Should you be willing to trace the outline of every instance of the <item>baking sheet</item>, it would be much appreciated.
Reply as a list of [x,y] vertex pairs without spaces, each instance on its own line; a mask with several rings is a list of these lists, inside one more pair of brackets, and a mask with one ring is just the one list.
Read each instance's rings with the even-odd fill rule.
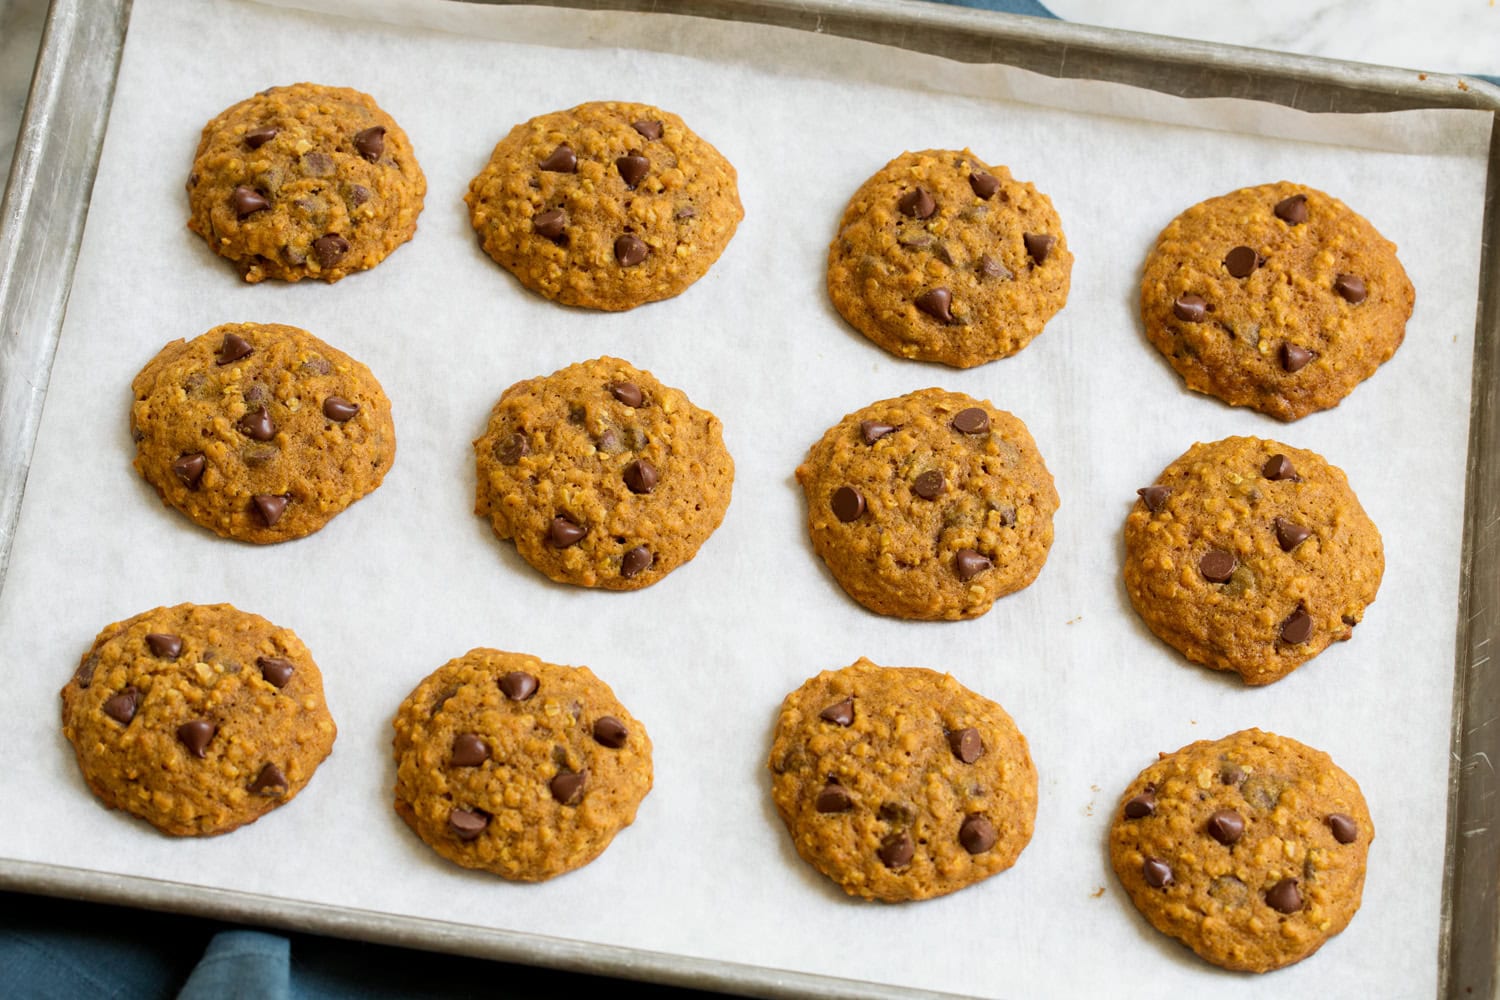
[[[808,34],[652,16],[431,8],[492,25],[457,37],[229,4],[203,6],[137,0],[110,129],[0,614],[15,651],[5,787],[16,818],[0,835],[4,856],[813,972],[985,994],[1249,992],[1253,980],[1217,973],[1144,925],[1116,890],[1103,845],[1114,795],[1156,750],[1258,724],[1324,747],[1363,783],[1379,828],[1362,914],[1317,960],[1277,975],[1277,984],[1334,995],[1432,993],[1442,851],[1463,461],[1488,115],[1445,112],[1331,119],[1227,102],[1180,102],[1128,90],[962,66]],[[1036,838],[1014,871],[944,900],[896,908],[852,903],[797,861],[768,802],[761,760],[777,703],[805,675],[861,656],[941,668],[1005,704],[1031,739],[1043,783]],[[98,627],[149,605],[227,599],[298,630],[322,664],[343,739],[297,803],[226,839],[172,842],[91,801],[56,730],[56,693]],[[1191,201],[1283,175],[1338,193],[1399,244],[1419,295],[1405,350],[1338,410],[1288,426],[1187,395],[1140,335],[1132,306],[1141,257],[1162,224]],[[1248,432],[1318,449],[1345,469],[1387,539],[1387,580],[1357,639],[1259,692],[1183,664],[1136,622],[1118,582],[1119,525],[1139,487],[1191,441]],[[592,867],[541,887],[513,886],[439,862],[389,812],[388,717],[413,683],[441,662],[481,643],[594,666],[653,731],[659,783],[634,826]],[[791,468],[830,422],[866,401],[937,383],[991,398],[1029,421],[1064,496],[1053,557],[1038,583],[977,622],[930,626],[876,619],[845,599],[806,546]],[[728,521],[694,563],[640,595],[584,594],[541,581],[471,515],[470,448],[493,398],[511,381],[610,351],[651,369],[721,415],[740,470]],[[369,363],[394,399],[402,452],[384,488],[309,540],[261,551],[207,537],[162,507],[129,467],[128,380],[162,343],[235,318],[299,323]],[[616,317],[564,311],[526,295],[475,247],[459,195],[513,121],[604,95],[650,100],[677,111],[740,166],[748,218],[723,260],[683,298]],[[822,255],[844,200],[863,178],[903,148],[968,145],[1053,195],[1077,258],[1071,304],[1021,356],[966,373],[891,360],[843,325],[821,294]],[[255,88],[310,77],[369,89],[411,134],[430,182],[419,238],[376,270],[330,287],[244,287],[185,230],[181,183],[202,121]],[[1163,128],[973,97],[976,93],[1178,122]],[[1207,128],[1269,132],[1270,141],[1179,127],[1199,114]],[[211,81],[199,73],[203,51],[219,53]],[[1389,956],[1391,940],[1423,944]]]

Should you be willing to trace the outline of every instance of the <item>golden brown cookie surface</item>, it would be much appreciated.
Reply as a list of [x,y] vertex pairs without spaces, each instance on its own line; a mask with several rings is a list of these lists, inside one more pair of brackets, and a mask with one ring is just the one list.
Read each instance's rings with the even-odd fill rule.
[[204,127],[189,179],[190,229],[204,238],[215,253],[235,261],[247,283],[271,278],[293,281],[308,277],[334,282],[352,272],[372,268],[414,234],[427,185],[405,132],[367,95],[348,88],[301,83],[268,89],[225,110]]
[[291,800],[305,786],[334,743],[336,729],[325,703],[319,669],[294,632],[227,605],[182,605],[149,611],[103,629],[61,693],[63,733],[72,744],[86,783],[107,806],[128,811],[172,835],[212,835],[230,831]]
[[1058,497],[1042,457],[1025,425],[1013,415],[965,394],[932,388],[872,404],[843,418],[812,447],[796,473],[807,499],[809,532],[815,549],[846,592],[871,610],[898,617],[925,620],[971,618],[986,613],[998,598],[1028,586],[1041,570],[1050,548]]
[[1375,831],[1359,786],[1324,753],[1287,738],[1251,728],[1216,741],[1195,742],[1147,767],[1123,793],[1110,834],[1110,860],[1131,901],[1157,929],[1184,942],[1207,961],[1228,969],[1263,972],[1301,961],[1346,927],[1361,902],[1367,853]]
[[1073,259],[1051,200],[1030,184],[1014,180],[1005,166],[988,166],[969,151],[928,150],[901,154],[864,183],[848,203],[828,255],[827,287],[838,312],[869,339],[898,357],[934,361],[965,368],[1014,354],[1031,341],[1066,303]]
[[885,668],[862,658],[850,667],[821,673],[787,696],[778,719],[769,760],[774,800],[801,856],[850,894],[889,902],[928,898],[953,892],[1011,867],[1032,836],[1037,798],[1037,778],[1024,737],[1001,706],[963,687],[952,676],[921,668]]
[[649,105],[624,102],[592,102],[522,122],[497,144],[486,167],[475,177],[465,198],[484,251],[534,292],[568,305],[616,311],[677,295],[705,274],[727,245],[743,215],[734,167],[711,145],[691,131],[678,116]]
[[1413,308],[1414,291],[1390,241],[1383,238],[1368,221],[1331,196],[1303,185],[1281,182],[1241,190],[1194,205],[1166,226],[1147,260],[1141,287],[1141,309],[1147,335],[1192,389],[1290,421],[1337,404],[1397,351]]
[[403,703],[394,721],[397,774],[395,809],[414,831],[440,855],[464,867],[485,869],[513,880],[542,881],[587,864],[604,851],[618,831],[633,823],[639,804],[652,786],[652,747],[644,726],[620,704],[609,687],[587,668],[553,665],[523,654],[477,649],[449,662],[423,680]]
[[723,443],[719,418],[695,406],[681,391],[662,384],[653,375],[616,358],[602,357],[510,386],[493,408],[486,432],[474,442],[478,477],[476,513],[489,519],[498,538],[513,540],[521,557],[554,580],[589,587],[630,591],[651,585],[691,558],[722,521],[731,498],[734,464]]
[[1146,488],[1126,520],[1124,580],[1134,607],[1151,630],[1194,662],[1237,672],[1248,685],[1277,681],[1336,641],[1348,640],[1378,590],[1384,567],[1382,540],[1341,471],[1313,452],[1258,438],[1236,437],[1193,446]]
[[311,534],[352,503],[376,489],[393,463],[396,445],[389,400],[368,368],[303,330],[284,325],[246,323],[221,325],[192,340],[170,342],[134,379],[131,430],[136,442],[135,467],[169,505],[221,536],[257,543],[278,542]]

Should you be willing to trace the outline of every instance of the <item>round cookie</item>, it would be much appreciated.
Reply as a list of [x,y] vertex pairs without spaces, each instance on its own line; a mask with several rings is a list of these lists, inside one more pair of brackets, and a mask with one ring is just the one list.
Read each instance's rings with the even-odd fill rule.
[[902,618],[924,620],[972,618],[986,613],[996,599],[1028,586],[1040,572],[1053,539],[1052,517],[1059,503],[1053,481],[1026,426],[1015,416],[961,393],[931,388],[872,404],[845,417],[815,444],[795,473],[806,494],[809,531],[814,547],[847,594],[873,611]]
[[734,464],[723,443],[719,419],[648,373],[616,358],[602,357],[512,385],[493,407],[486,432],[474,442],[478,479],[475,513],[489,519],[498,538],[512,540],[523,559],[555,581],[614,590],[633,590],[650,586],[690,559],[721,522],[731,499]]
[[267,89],[225,110],[204,127],[187,186],[191,211],[188,228],[203,237],[214,252],[235,262],[247,283],[272,278],[295,282],[307,277],[333,282],[353,272],[373,267],[414,234],[427,184],[405,132],[367,95],[351,89],[303,83]]
[[85,782],[105,805],[132,813],[172,836],[209,836],[232,831],[294,798],[332,748],[337,730],[324,701],[321,675],[309,652],[293,632],[226,604],[203,606],[184,604],[150,611],[104,628],[61,693],[63,734],[73,746]]
[[396,445],[389,400],[367,367],[302,330],[278,324],[241,323],[221,325],[192,340],[171,342],[134,378],[130,426],[136,445],[135,468],[157,489],[165,503],[221,536],[256,543],[274,543],[312,534],[352,503],[376,489],[393,463]]
[[786,697],[777,721],[769,761],[774,801],[801,857],[853,895],[890,902],[929,898],[953,892],[1011,867],[1032,837],[1037,800],[1037,777],[1025,739],[1002,707],[962,686],[952,676],[921,668],[886,668],[862,658],[850,667],[818,674]]
[[1324,753],[1286,737],[1251,729],[1214,741],[1199,741],[1161,759],[1141,772],[1122,795],[1110,833],[1110,862],[1132,902],[1156,929],[1185,943],[1208,962],[1233,970],[1266,972],[1304,959],[1345,928],[1360,904],[1373,825],[1359,786]]
[[903,153],[865,182],[848,203],[828,255],[827,286],[836,309],[860,332],[893,355],[966,368],[1011,355],[1025,347],[1066,303],[1073,259],[1051,200],[1030,184],[1014,180],[1006,167],[987,165],[966,148],[963,152],[936,150]]
[[649,105],[623,102],[593,102],[531,119],[514,127],[496,146],[486,167],[473,179],[465,199],[484,251],[529,289],[564,304],[615,312],[677,295],[705,274],[727,245],[743,215],[735,170],[716,149],[691,131],[678,116]]
[[608,686],[585,667],[557,666],[527,655],[480,648],[450,661],[423,680],[402,704],[395,719],[396,811],[437,854],[464,867],[484,869],[513,880],[537,882],[580,868],[601,854],[619,831],[633,822],[638,806],[652,786],[652,747],[644,726],[625,710]]
[[1145,264],[1141,288],[1141,310],[1147,336],[1193,390],[1288,421],[1337,405],[1358,383],[1371,376],[1401,345],[1415,293],[1391,242],[1382,237],[1371,224],[1335,198],[1303,185],[1281,182],[1242,189],[1188,208],[1163,230]]
[[1238,673],[1247,685],[1264,685],[1280,679],[1336,641],[1347,640],[1378,592],[1384,566],[1381,536],[1360,505],[1342,472],[1313,452],[1258,438],[1235,437],[1193,446],[1145,489],[1126,520],[1124,581],[1135,610],[1155,634],[1198,664]]

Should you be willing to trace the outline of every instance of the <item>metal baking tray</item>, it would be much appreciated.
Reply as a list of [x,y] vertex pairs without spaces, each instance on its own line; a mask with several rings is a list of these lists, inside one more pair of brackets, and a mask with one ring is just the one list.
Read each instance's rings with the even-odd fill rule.
[[[1108,80],[1189,98],[1234,97],[1316,112],[1379,112],[1420,108],[1500,110],[1500,90],[1482,81],[1150,36],[906,0],[540,0],[541,4],[582,9],[635,10],[773,25],[901,47],[971,63],[1003,63],[1055,78]],[[0,585],[2,588],[130,19],[132,0],[52,0],[0,220]],[[1500,997],[1500,708],[1500,675],[1490,668],[1489,645],[1500,633],[1495,597],[1500,594],[1500,127],[1492,132],[1486,190],[1470,421],[1453,708],[1445,867],[1438,949],[1440,998]],[[138,906],[493,959],[758,996],[864,997],[935,996],[881,985],[275,898],[0,858],[0,888]]]

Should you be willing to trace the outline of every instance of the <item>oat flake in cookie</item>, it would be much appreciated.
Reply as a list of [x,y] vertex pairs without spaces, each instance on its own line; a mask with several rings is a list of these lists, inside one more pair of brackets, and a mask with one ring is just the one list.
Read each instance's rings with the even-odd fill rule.
[[845,669],[820,673],[785,698],[776,726],[769,761],[773,798],[801,856],[851,895],[891,902],[927,898],[951,893],[1011,867],[1032,836],[1037,800],[1037,777],[1025,739],[1002,707],[962,686],[951,676],[923,668],[882,668],[863,658]]
[[1366,220],[1335,198],[1306,186],[1281,182],[1241,190],[1194,205],[1166,226],[1147,260],[1141,287],[1141,308],[1147,336],[1193,390],[1288,421],[1334,406],[1396,352],[1414,305],[1414,290],[1391,244]]
[[903,153],[866,181],[849,202],[828,253],[827,286],[834,305],[846,320],[875,343],[896,356],[967,368],[1014,354],[1027,345],[1066,303],[1073,257],[1050,199],[1028,183],[1014,180],[1005,166],[988,166],[967,149],[961,152],[937,150]]
[[1151,630],[1194,662],[1239,674],[1247,684],[1260,685],[1277,681],[1336,641],[1347,640],[1378,592],[1384,565],[1381,535],[1361,507],[1343,472],[1313,452],[1258,438],[1234,437],[1207,444],[1197,443],[1144,488],[1126,521],[1124,581],[1134,607]]
[[519,555],[553,580],[588,587],[630,591],[651,585],[691,558],[722,521],[731,498],[734,464],[723,443],[720,422],[713,414],[695,406],[682,392],[617,358],[603,357],[512,385],[493,407],[486,432],[474,442],[478,479],[475,514],[488,518],[498,538],[514,541]]
[[268,89],[225,110],[205,126],[187,184],[191,213],[187,227],[204,238],[214,252],[235,262],[247,283],[272,278],[295,282],[307,277],[333,282],[353,272],[373,267],[414,234],[427,186],[406,134],[369,96],[352,89],[301,83]]
[[257,543],[273,543],[310,535],[355,501],[376,489],[393,463],[396,445],[389,400],[367,367],[299,328],[274,324],[241,323],[221,325],[190,341],[172,341],[134,378],[130,426],[136,445],[135,467],[171,507],[221,536]]
[[1133,903],[1155,928],[1182,941],[1207,961],[1228,969],[1263,973],[1304,959],[1345,928],[1360,905],[1373,824],[1358,784],[1322,752],[1285,737],[1251,728],[1216,741],[1197,741],[1142,770],[1121,797],[1110,833],[1110,862]]
[[806,494],[809,532],[815,549],[848,595],[875,612],[902,618],[927,620],[971,618],[987,613],[996,599],[1028,586],[1044,566],[1053,538],[1053,516],[1059,503],[1053,481],[1026,426],[1015,416],[961,393],[931,388],[875,403],[846,416],[815,444],[795,473]]
[[435,852],[461,866],[488,870],[513,880],[539,882],[585,865],[601,854],[619,831],[633,822],[638,806],[652,786],[652,746],[644,726],[622,706],[608,686],[585,667],[558,666],[527,655],[480,648],[451,661],[424,679],[402,704],[395,719],[396,811]]
[[298,795],[333,746],[337,730],[324,701],[321,673],[295,633],[226,604],[203,606],[187,604],[149,611],[103,629],[61,693],[63,734],[72,744],[85,781],[105,805],[130,812],[171,835],[202,836],[225,833],[254,820]]
[[723,252],[743,215],[734,167],[711,145],[692,132],[678,116],[649,105],[623,102],[594,102],[540,116],[516,126],[496,146],[486,167],[472,180],[466,200],[483,249],[530,290],[566,304],[615,312],[677,295],[705,274]]

